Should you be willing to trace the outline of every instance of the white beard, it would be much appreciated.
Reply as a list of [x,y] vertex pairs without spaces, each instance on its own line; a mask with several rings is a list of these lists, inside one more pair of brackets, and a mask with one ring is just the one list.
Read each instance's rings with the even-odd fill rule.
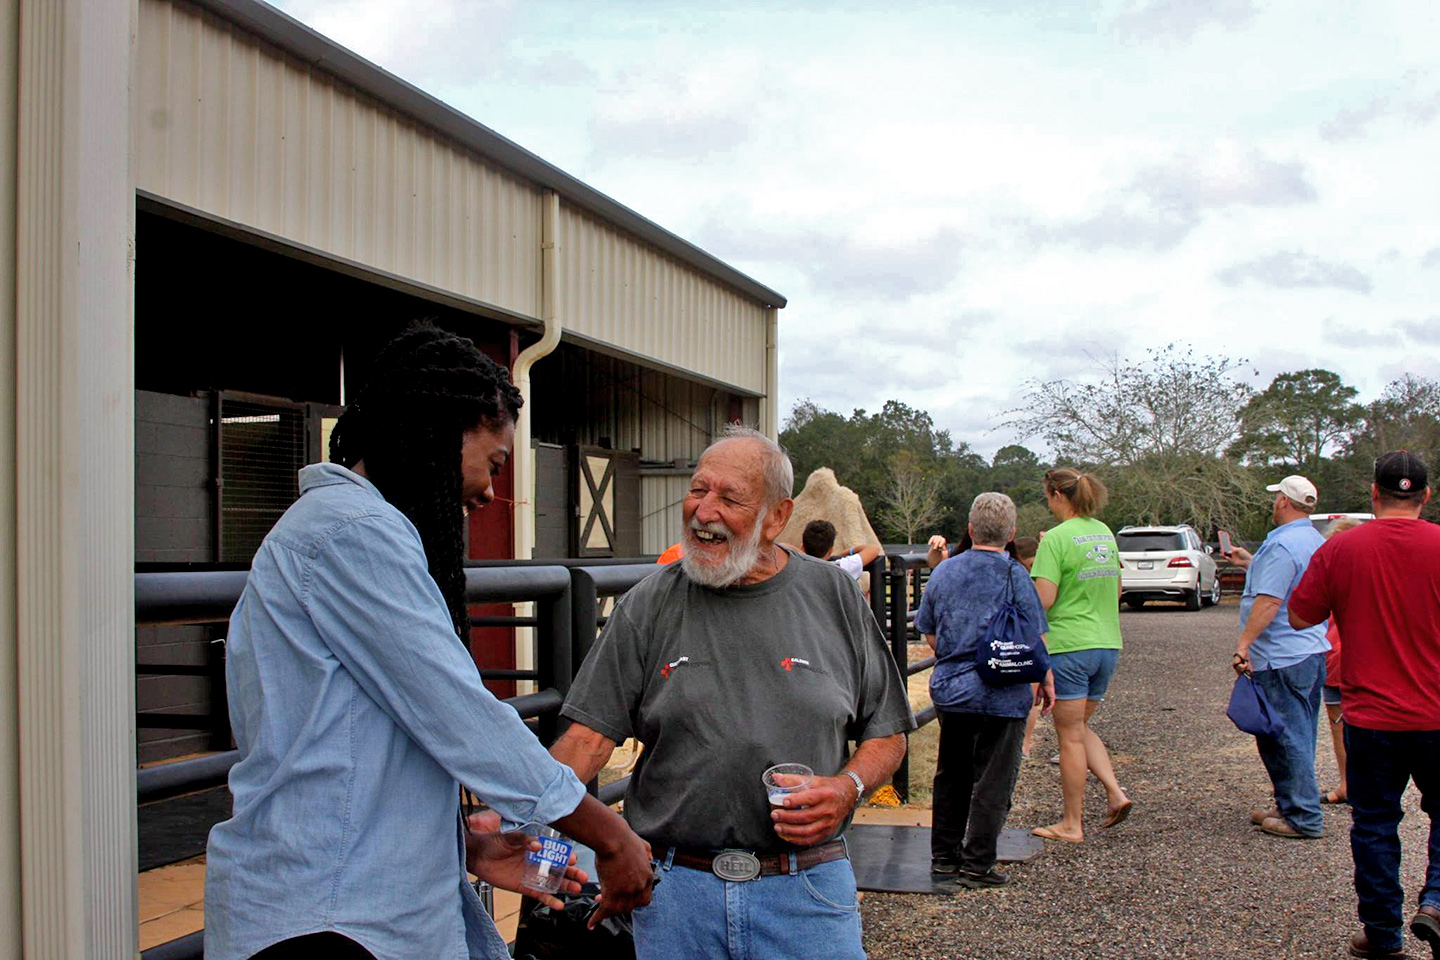
[[[693,580],[703,586],[716,589],[731,586],[748,574],[755,566],[760,555],[761,524],[758,517],[749,539],[743,543],[733,537],[728,527],[720,523],[702,524],[693,520],[683,531],[684,553],[681,562],[685,573]],[[729,545],[726,558],[719,563],[707,563],[695,555],[702,549],[694,533],[699,530],[726,535]]]

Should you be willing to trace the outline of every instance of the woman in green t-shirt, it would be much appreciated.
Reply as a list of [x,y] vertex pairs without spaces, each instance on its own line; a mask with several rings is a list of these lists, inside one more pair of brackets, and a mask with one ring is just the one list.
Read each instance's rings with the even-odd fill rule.
[[1048,618],[1047,646],[1051,655],[1056,689],[1054,720],[1059,744],[1064,813],[1061,822],[1032,831],[1043,838],[1078,843],[1083,841],[1083,804],[1087,770],[1094,773],[1107,790],[1107,813],[1102,825],[1109,828],[1123,822],[1133,805],[1117,782],[1108,750],[1087,724],[1110,683],[1122,644],[1119,623],[1120,567],[1117,544],[1108,526],[1093,517],[1104,505],[1109,495],[1099,479],[1067,467],[1046,473],[1045,488],[1049,508],[1060,524],[1044,533],[1030,574]]

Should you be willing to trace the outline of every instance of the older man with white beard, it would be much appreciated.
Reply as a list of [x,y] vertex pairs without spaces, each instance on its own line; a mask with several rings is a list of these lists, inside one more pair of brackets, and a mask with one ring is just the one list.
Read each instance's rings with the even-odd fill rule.
[[[890,778],[905,753],[904,733],[915,727],[905,689],[880,629],[853,580],[837,568],[775,544],[792,511],[793,468],[780,446],[753,430],[733,428],[702,455],[683,506],[685,557],[638,584],[619,604],[576,680],[562,713],[573,722],[551,750],[585,781],[595,776],[617,743],[631,736],[646,744],[626,794],[625,817],[650,844],[663,873],[649,906],[633,914],[639,960],[864,958],[855,882],[842,835],[861,796]],[[778,763],[805,763],[817,776],[808,786],[772,809],[760,776]]]

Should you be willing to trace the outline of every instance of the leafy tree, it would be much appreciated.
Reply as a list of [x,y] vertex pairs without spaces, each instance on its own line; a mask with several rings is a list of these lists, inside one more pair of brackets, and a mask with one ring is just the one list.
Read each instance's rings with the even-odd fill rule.
[[1354,401],[1359,391],[1344,383],[1338,374],[1325,369],[1308,369],[1278,375],[1264,391],[1251,397],[1240,413],[1241,424],[1240,435],[1230,449],[1230,454],[1260,465],[1275,463],[1292,465],[1300,472],[1312,477],[1322,470],[1327,450],[1349,436],[1361,421],[1363,410]]
[[1056,525],[1056,521],[1046,505],[1040,502],[1031,502],[1017,506],[1017,537],[1037,537],[1041,531],[1047,530]]
[[[1432,489],[1440,485],[1437,474],[1440,469],[1440,380],[1407,374],[1388,384],[1377,399],[1365,407],[1361,422],[1346,443],[1344,456],[1338,464],[1346,500],[1342,510],[1369,511],[1374,459],[1384,453],[1401,449],[1409,450],[1422,460],[1430,470]],[[1425,510],[1424,517],[1440,521],[1440,505],[1432,496],[1432,502]]]
[[941,517],[939,494],[940,482],[934,471],[927,471],[912,451],[902,450],[891,459],[891,471],[879,517],[884,524],[904,533],[904,543],[915,544],[920,534],[927,533]]
[[1102,468],[1100,472],[1112,494],[1103,518],[1115,529],[1128,524],[1192,524],[1203,537],[1212,537],[1217,529],[1226,529],[1239,538],[1252,539],[1262,537],[1268,526],[1272,497],[1263,489],[1268,480],[1230,458],[1203,454],[1191,454],[1174,457],[1155,455],[1123,468]]
[[1012,444],[1000,448],[992,459],[987,480],[990,489],[1007,494],[1019,506],[1029,503],[1044,503],[1042,484],[1045,472],[1048,468],[1033,451],[1022,445]]
[[1360,424],[1347,445],[1347,453],[1381,453],[1406,448],[1423,459],[1428,467],[1440,451],[1440,380],[1407,374],[1388,384],[1377,399],[1365,408]]
[[948,431],[936,429],[930,415],[898,401],[888,401],[875,413],[856,408],[848,418],[807,400],[798,403],[787,419],[779,440],[790,453],[798,477],[805,477],[817,467],[827,466],[834,470],[839,482],[857,492],[882,540],[893,541],[906,537],[906,530],[888,523],[879,509],[890,496],[895,456],[905,452],[924,475],[937,480],[938,514],[930,523],[943,530],[963,529],[971,499],[983,489],[988,464],[965,444],[954,444]]
[[1057,453],[1057,463],[1069,461],[1097,471],[1111,488],[1112,498],[1104,518],[1114,526],[1135,523],[1190,523],[1206,534],[1218,526],[1249,533],[1256,522],[1250,516],[1264,496],[1257,479],[1239,464],[1219,456],[1237,435],[1239,410],[1251,396],[1250,388],[1234,377],[1244,362],[1223,357],[1197,356],[1192,350],[1174,345],[1149,351],[1144,362],[1114,358],[1098,364],[1089,380],[1029,381],[1022,406],[1012,411],[1006,424],[1025,436],[1040,435]]
[[1232,375],[1245,362],[1222,357],[1197,356],[1192,349],[1173,344],[1147,353],[1147,359],[1139,362],[1114,358],[1098,363],[1095,376],[1087,380],[1027,381],[1024,400],[1004,424],[1026,437],[1040,435],[1056,453],[1057,460],[1128,467],[1158,457],[1174,459],[1199,454],[1216,455],[1232,441],[1238,429],[1237,410],[1248,400],[1251,390]]

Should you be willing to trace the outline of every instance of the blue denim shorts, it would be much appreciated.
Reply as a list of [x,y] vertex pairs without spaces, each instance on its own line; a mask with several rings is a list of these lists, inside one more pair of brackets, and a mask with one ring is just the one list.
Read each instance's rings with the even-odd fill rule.
[[1057,700],[1103,700],[1118,663],[1119,650],[1111,648],[1091,649],[1050,655]]

